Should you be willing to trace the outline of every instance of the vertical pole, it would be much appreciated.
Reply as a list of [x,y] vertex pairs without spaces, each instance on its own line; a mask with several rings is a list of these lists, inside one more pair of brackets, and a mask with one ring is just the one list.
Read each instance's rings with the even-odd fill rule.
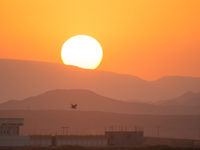
[[200,140],[200,127],[198,130],[198,137]]
[[135,126],[135,131],[137,131],[137,126]]
[[157,130],[157,135],[159,138],[160,134],[160,127],[158,125]]

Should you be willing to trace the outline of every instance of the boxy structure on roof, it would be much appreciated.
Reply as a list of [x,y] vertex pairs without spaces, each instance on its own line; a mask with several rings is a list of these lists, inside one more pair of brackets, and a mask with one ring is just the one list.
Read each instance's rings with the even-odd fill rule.
[[0,136],[19,136],[19,131],[20,125],[21,127],[24,123],[24,119],[22,118],[0,118]]
[[119,147],[124,146],[141,146],[143,144],[144,140],[144,136],[143,131],[106,131],[105,134],[106,138],[107,136],[108,141],[108,145],[111,146],[121,146]]

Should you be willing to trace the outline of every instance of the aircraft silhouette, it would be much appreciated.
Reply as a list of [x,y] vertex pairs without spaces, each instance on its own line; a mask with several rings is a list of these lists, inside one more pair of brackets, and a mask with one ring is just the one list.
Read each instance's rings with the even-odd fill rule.
[[77,106],[79,105],[75,104],[71,104],[71,108],[73,109],[77,109]]

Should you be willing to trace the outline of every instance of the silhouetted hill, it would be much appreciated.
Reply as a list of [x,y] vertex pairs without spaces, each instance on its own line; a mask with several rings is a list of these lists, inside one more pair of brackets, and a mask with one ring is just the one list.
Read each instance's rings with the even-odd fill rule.
[[[195,103],[195,105],[188,105],[188,103],[195,101],[187,96],[183,96],[174,100],[168,100],[172,104],[162,104],[162,102],[154,104],[151,104],[139,102],[125,102],[113,99],[99,95],[93,92],[88,90],[73,89],[71,90],[55,90],[49,91],[39,95],[27,98],[23,100],[13,100],[5,102],[0,105],[0,109],[13,110],[19,109],[22,110],[71,110],[71,104],[78,104],[78,110],[85,111],[99,111],[119,113],[138,114],[156,114],[154,115],[163,114],[167,115],[171,114],[176,115],[178,114],[181,115],[196,114],[200,114],[200,104]],[[184,100],[182,103],[178,101]],[[177,100],[179,103],[176,103]],[[173,103],[175,100],[175,104]]]
[[164,101],[157,102],[161,105],[176,106],[188,106],[186,107],[193,106],[200,107],[200,93],[195,93],[190,91],[188,92],[187,92],[180,96],[176,98]]
[[27,97],[32,95],[36,95],[45,91],[57,89],[88,89],[93,91],[99,94],[116,99],[134,101],[143,101],[148,102],[157,100],[161,100],[170,99],[179,96],[188,91],[200,92],[200,78],[186,77],[165,77],[155,81],[150,82],[146,81],[134,76],[128,75],[118,74],[110,72],[106,72],[97,70],[91,70],[81,69],[76,67],[59,64],[40,62],[28,61],[12,60],[0,59],[0,100],[3,101],[13,99],[23,99]]
[[46,92],[40,95],[27,98],[23,100],[13,100],[0,104],[0,109],[7,109],[15,110],[13,109],[32,110],[49,110],[53,109],[62,110],[71,110],[71,104],[78,104],[78,110],[91,111],[104,111],[109,112],[124,113],[147,114],[151,114],[155,110],[153,105],[141,103],[133,103],[120,101],[98,95],[92,91],[86,90],[72,89],[74,90],[55,90]]
[[[157,93],[158,91],[159,95],[170,95],[163,98],[165,100],[174,98],[180,96],[189,91],[196,92],[200,92],[200,78],[195,77],[171,76],[167,76],[152,82],[153,85],[157,87],[159,87]],[[162,98],[159,99],[162,100]]]
[[47,63],[43,62],[23,61],[17,60],[10,60],[0,59],[0,99],[4,100],[15,99],[22,99],[32,95],[36,95],[45,91],[57,89],[89,89],[98,93],[102,95],[114,98],[123,99],[130,99],[138,97],[143,94],[137,89],[145,89],[147,82],[136,77],[128,75],[123,75],[110,72],[106,72],[95,70],[88,70],[75,67],[71,66],[67,66],[62,64]]

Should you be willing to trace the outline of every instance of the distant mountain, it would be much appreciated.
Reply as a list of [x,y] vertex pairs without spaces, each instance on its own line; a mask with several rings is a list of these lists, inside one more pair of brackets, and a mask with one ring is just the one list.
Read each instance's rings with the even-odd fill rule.
[[[152,82],[153,86],[154,86],[158,87],[158,91],[157,91],[160,96],[159,95],[160,99],[160,100],[165,99],[165,100],[174,98],[180,96],[189,91],[197,93],[200,92],[200,78],[195,77],[171,76],[167,76],[160,79],[156,80]],[[165,97],[161,98],[163,94],[163,96]],[[159,98],[157,99],[158,101],[159,99]],[[169,96],[166,96],[167,95]]]
[[0,104],[0,109],[13,110],[17,109],[24,110],[72,110],[71,108],[71,104],[78,104],[78,110],[87,111],[100,111],[109,112],[124,113],[147,114],[151,114],[155,110],[153,106],[153,105],[141,103],[136,103],[124,102],[98,95],[92,91],[86,90],[72,89],[74,90],[55,90],[46,92],[40,95],[27,98],[23,100],[11,100],[4,103]]
[[176,98],[164,101],[157,102],[159,103],[159,105],[172,106],[186,106],[188,107],[193,106],[200,107],[200,93],[196,93],[189,91],[191,92],[186,92],[186,93]]
[[123,100],[127,101],[140,101],[149,102],[153,101],[170,99],[179,96],[188,91],[200,92],[200,78],[186,77],[165,77],[155,81],[146,81],[134,76],[101,71],[97,70],[88,70],[66,65],[60,64],[40,62],[28,61],[12,60],[0,59],[0,102],[12,99],[23,99],[27,97],[32,95],[36,95],[45,91],[57,89],[88,89],[93,91],[101,95],[115,99]]
[[98,93],[102,95],[114,98],[121,99],[132,99],[139,98],[142,93],[141,89],[145,90],[148,83],[145,81],[133,76],[127,75],[123,75],[110,72],[106,72],[95,70],[88,70],[79,68],[72,66],[68,66],[61,64],[28,61],[8,60],[0,59],[0,99],[4,100],[17,99],[23,99],[27,97],[32,95],[36,95],[45,91],[57,89],[89,89]]
[[[159,115],[163,114],[168,115],[181,115],[200,114],[200,104],[195,103],[196,105],[191,104],[197,101],[186,96],[181,97],[174,100],[168,100],[168,105],[161,102],[156,104],[151,104],[139,102],[125,102],[102,96],[88,90],[74,89],[71,90],[55,90],[49,91],[39,95],[27,98],[23,100],[11,100],[0,104],[0,110],[71,110],[71,104],[78,104],[78,111],[92,111],[111,112],[115,113],[138,114]],[[183,101],[181,102],[178,101]]]

